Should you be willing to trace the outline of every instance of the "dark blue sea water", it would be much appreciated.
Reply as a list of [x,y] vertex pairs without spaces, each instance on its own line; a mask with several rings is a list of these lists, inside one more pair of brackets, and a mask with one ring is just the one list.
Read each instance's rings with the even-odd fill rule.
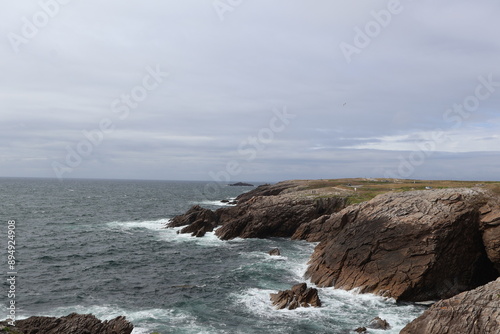
[[[397,333],[404,325],[423,312],[423,308],[412,305],[398,305],[393,301],[371,295],[364,295],[329,288],[320,290],[323,308],[275,311],[269,301],[269,294],[303,281],[302,276],[315,244],[279,239],[239,239],[231,241],[219,241],[211,232],[201,239],[177,234],[175,229],[163,229],[169,219],[196,204],[215,209],[221,206],[220,200],[235,197],[249,188],[226,186],[207,188],[204,182],[70,180],[63,181],[38,179],[0,179],[0,241],[3,252],[0,263],[3,279],[0,311],[4,320],[8,315],[7,250],[7,229],[9,220],[16,220],[16,317],[23,318],[33,315],[62,316],[72,312],[91,313],[104,320],[124,315],[135,324],[135,333],[348,333],[377,316],[387,319],[393,327],[388,333]],[[282,256],[273,258],[266,253],[274,247],[281,248]]]

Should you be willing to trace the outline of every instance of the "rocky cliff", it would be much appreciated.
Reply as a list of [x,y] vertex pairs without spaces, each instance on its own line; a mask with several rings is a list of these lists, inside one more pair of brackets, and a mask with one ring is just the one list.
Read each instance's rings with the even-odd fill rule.
[[[361,292],[368,292],[407,301],[419,301],[448,298],[462,291],[469,290],[498,277],[498,273],[494,268],[495,256],[488,258],[481,229],[481,209],[488,200],[484,191],[477,189],[445,189],[441,190],[421,191],[382,194],[367,202],[346,208],[340,212],[321,217],[301,226],[294,234],[294,238],[320,242],[312,256],[306,276],[319,286],[332,286],[348,290],[357,288]],[[491,255],[496,255],[498,250],[495,242],[489,240],[490,233],[487,240]]]

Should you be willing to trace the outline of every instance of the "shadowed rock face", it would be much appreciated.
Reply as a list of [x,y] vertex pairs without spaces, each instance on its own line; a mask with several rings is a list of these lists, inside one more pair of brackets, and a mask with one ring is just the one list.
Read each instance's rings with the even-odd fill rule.
[[400,333],[405,334],[438,334],[459,333],[482,334],[495,334],[500,333],[500,278],[495,281],[471,291],[464,292],[449,299],[439,301],[426,311],[418,318],[405,327]]
[[82,315],[74,313],[67,316],[59,318],[51,317],[32,317],[25,319],[16,321],[16,326],[12,329],[24,334],[32,333],[55,334],[69,333],[74,334],[130,334],[133,329],[133,325],[124,318],[126,317],[118,317],[112,320],[106,321],[101,321],[92,315]]
[[482,207],[480,211],[481,213],[481,219],[480,226],[482,233],[482,237],[485,248],[487,254],[489,259],[494,263],[496,270],[500,272],[500,203],[492,199],[489,203]]
[[414,301],[447,298],[465,290],[471,289],[498,277],[498,273],[493,268],[485,253],[479,228],[480,206],[484,204],[483,195],[479,191],[470,189],[447,189],[449,190],[419,191],[400,193],[389,193],[379,196],[368,202],[346,208],[340,212],[325,216],[303,225],[294,233],[294,238],[301,238],[313,241],[321,241],[313,254],[306,276],[319,286],[333,286],[347,290],[358,288],[361,292],[374,293],[400,300]]

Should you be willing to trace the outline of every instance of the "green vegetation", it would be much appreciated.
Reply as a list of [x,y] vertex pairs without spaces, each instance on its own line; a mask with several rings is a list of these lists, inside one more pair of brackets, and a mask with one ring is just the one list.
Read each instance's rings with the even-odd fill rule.
[[349,204],[355,204],[367,201],[380,194],[388,192],[402,192],[418,190],[454,188],[466,188],[479,187],[488,189],[500,196],[500,182],[488,181],[489,182],[473,181],[428,180],[387,179],[375,179],[353,178],[351,179],[335,179],[313,180],[303,180],[301,186],[296,190],[305,190],[310,191],[317,198],[336,197],[334,196],[348,197]]

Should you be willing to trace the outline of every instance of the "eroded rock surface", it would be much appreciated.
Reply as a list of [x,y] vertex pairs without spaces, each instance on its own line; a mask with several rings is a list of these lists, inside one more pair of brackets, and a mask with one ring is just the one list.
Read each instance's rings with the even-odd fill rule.
[[495,281],[470,291],[464,292],[449,299],[443,300],[435,304],[426,311],[418,318],[406,326],[400,333],[403,334],[446,334],[451,333],[484,334],[496,334],[500,333],[500,278]]

